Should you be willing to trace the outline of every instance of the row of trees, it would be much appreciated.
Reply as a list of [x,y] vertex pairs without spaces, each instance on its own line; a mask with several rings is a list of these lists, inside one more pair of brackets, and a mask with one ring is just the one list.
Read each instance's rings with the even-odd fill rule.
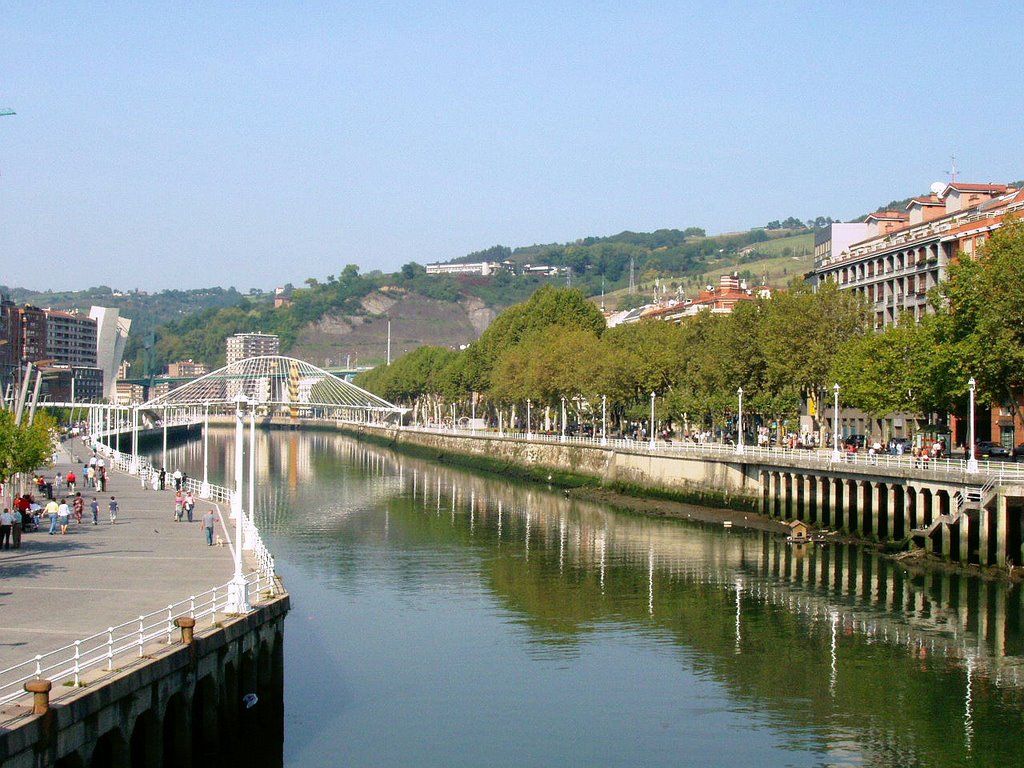
[[657,420],[712,425],[735,413],[738,388],[743,387],[745,412],[782,424],[797,417],[807,402],[830,403],[833,383],[840,383],[844,406],[860,408],[875,418],[898,412],[963,412],[969,377],[976,378],[980,401],[1004,403],[1014,411],[1024,388],[1024,244],[1024,225],[1012,220],[994,235],[977,259],[962,259],[931,298],[935,312],[916,324],[912,319],[872,333],[872,314],[861,296],[826,282],[816,293],[798,283],[771,299],[740,303],[730,315],[703,313],[681,325],[652,321],[606,329],[601,313],[578,290],[544,287],[525,303],[508,308],[465,352],[425,347],[364,375],[357,383],[392,401],[437,414],[439,404],[456,403],[464,414],[474,396],[479,414],[529,399],[538,407],[558,407],[563,396],[583,411],[598,409],[604,395],[612,418],[618,423],[645,420],[652,391],[657,397]]
[[[56,423],[52,417],[43,412],[37,413],[31,423],[16,424],[13,411],[0,408],[0,485],[5,485],[17,475],[21,473],[28,473],[49,462],[53,448],[53,439]],[[9,495],[5,488],[4,498],[5,504]]]

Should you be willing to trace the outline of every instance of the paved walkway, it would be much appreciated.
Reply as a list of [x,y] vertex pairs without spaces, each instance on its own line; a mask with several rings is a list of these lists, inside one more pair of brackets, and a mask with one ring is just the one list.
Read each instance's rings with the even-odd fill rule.
[[[234,572],[230,547],[207,547],[200,520],[212,503],[197,499],[193,524],[173,522],[174,491],[143,490],[138,478],[110,471],[106,494],[82,491],[87,503],[81,526],[72,521],[67,535],[48,535],[48,517],[38,532],[23,534],[21,550],[0,550],[0,670],[57,648],[227,582]],[[92,453],[80,439],[65,444],[56,466],[45,473],[50,481],[58,470],[64,477],[72,466],[72,450],[85,462]],[[110,525],[106,503],[113,494],[121,505],[116,525]],[[99,525],[92,525],[88,504],[94,494],[101,503]],[[81,478],[81,464],[74,471]]]

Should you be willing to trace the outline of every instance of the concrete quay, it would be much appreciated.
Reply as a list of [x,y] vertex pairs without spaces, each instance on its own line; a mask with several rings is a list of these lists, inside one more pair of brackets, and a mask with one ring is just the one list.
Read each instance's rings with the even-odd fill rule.
[[[67,535],[48,535],[49,522],[45,515],[39,531],[23,534],[21,549],[0,550],[0,670],[124,622],[227,582],[234,572],[230,547],[207,547],[200,522],[205,511],[217,505],[197,499],[193,523],[173,522],[174,490],[143,489],[138,478],[108,469],[107,493],[85,489],[82,466],[93,452],[79,439],[63,444],[56,466],[44,472],[50,482],[58,471],[64,477],[72,467],[79,479],[77,485],[87,502],[82,524],[71,521]],[[117,524],[110,524],[107,511],[110,495],[116,496],[120,508]],[[92,524],[88,503],[94,495],[100,503],[99,525]],[[71,463],[74,454],[83,461],[76,466]],[[227,539],[223,525],[217,525],[222,538]],[[67,491],[54,489],[55,498]]]

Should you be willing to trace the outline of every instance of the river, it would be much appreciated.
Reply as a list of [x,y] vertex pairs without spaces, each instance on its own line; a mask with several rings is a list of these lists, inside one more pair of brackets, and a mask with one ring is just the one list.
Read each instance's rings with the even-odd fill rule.
[[[1010,766],[1024,764],[1024,611],[1020,587],[953,574],[913,574],[873,553],[850,546],[794,548],[775,535],[696,522],[645,518],[565,497],[560,492],[425,462],[326,432],[264,432],[257,435],[256,519],[293,600],[286,633],[285,765],[290,766],[750,766]],[[221,484],[232,461],[232,432],[211,432],[210,480]],[[202,476],[202,441],[171,449],[167,464]]]

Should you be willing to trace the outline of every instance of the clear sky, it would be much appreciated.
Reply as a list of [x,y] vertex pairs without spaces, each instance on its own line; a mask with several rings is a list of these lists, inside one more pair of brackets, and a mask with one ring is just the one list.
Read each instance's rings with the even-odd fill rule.
[[104,284],[117,288],[272,287],[339,273],[347,263],[390,272],[408,261],[440,261],[497,244],[516,246],[667,227],[703,226],[709,233],[745,229],[788,216],[850,218],[944,180],[954,153],[964,182],[1024,179],[1024,92],[1020,48],[1024,5],[1010,2],[540,2],[78,2],[0,1],[0,105],[18,113],[0,120],[0,284],[61,290]]

